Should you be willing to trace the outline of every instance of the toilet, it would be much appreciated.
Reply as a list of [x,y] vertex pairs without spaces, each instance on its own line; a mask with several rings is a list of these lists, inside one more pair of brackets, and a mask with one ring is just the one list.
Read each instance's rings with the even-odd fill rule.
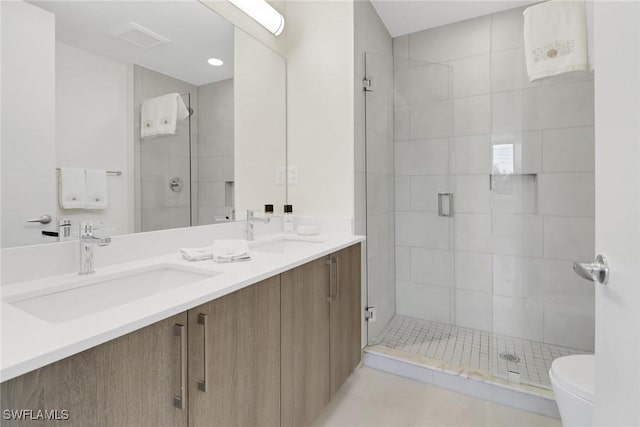
[[555,359],[549,372],[551,382],[561,416],[563,427],[584,427],[592,425],[592,409],[594,393],[594,374],[595,358],[593,354],[586,355],[575,355],[562,357]]

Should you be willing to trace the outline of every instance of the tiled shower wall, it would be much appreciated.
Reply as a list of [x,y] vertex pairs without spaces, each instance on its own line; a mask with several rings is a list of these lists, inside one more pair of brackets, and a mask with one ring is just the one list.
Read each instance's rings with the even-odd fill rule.
[[[197,173],[197,169],[190,171],[189,135],[191,139],[191,158],[197,158],[198,136],[197,115],[178,122],[175,135],[165,135],[152,138],[140,139],[140,111],[143,100],[175,92],[182,94],[185,104],[190,99],[191,107],[197,105],[197,90],[196,86],[138,65],[134,65],[134,111],[135,179],[135,231],[148,231],[189,226],[191,214],[193,223],[197,224],[197,210],[190,207],[191,199],[191,184],[190,173]],[[179,193],[170,190],[169,181],[171,177],[180,177],[185,185]]]
[[[355,192],[356,196],[355,217],[355,233],[367,235],[366,250],[366,260],[363,264],[363,281],[368,281],[368,291],[363,293],[363,303],[376,307],[378,320],[368,324],[369,336],[376,337],[395,313],[394,252],[393,139],[393,96],[392,39],[370,2],[358,0],[354,2],[355,98]],[[366,53],[367,75],[376,79],[377,90],[368,93],[366,102],[362,84],[365,73],[365,51]],[[365,120],[365,103],[367,108],[366,115],[370,120]],[[363,336],[363,343],[367,343],[367,337]]]
[[[218,219],[231,218],[233,210],[234,142],[234,105],[233,78],[196,87],[188,83],[143,67],[134,65],[134,125],[136,189],[135,231],[147,231],[216,223]],[[181,93],[186,104],[189,100],[194,113],[190,118],[178,122],[175,135],[167,135],[140,140],[140,106],[144,100],[173,92]],[[179,192],[173,192],[169,186],[169,179],[176,176],[182,178],[185,187]]]
[[[432,320],[442,321],[507,335],[593,351],[594,337],[594,285],[577,277],[572,270],[572,261],[594,258],[594,106],[593,73],[584,72],[558,76],[530,83],[525,73],[521,8],[394,38],[393,53],[396,58],[395,149],[396,262],[397,313]],[[454,192],[454,218],[437,217],[437,192]],[[490,177],[499,170],[514,173],[506,177]],[[445,65],[424,65],[421,61]]]
[[234,102],[233,79],[227,79],[198,87],[198,148],[199,152],[198,161],[198,197],[199,225],[211,224],[222,221],[226,218],[232,219],[234,202],[233,198],[234,172]]

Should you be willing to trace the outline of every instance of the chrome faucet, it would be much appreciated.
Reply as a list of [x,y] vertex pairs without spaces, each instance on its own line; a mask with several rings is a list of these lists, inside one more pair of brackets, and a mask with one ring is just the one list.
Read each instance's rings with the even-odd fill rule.
[[266,217],[267,218],[259,218],[254,216],[254,210],[247,210],[247,219],[246,234],[246,238],[249,242],[254,240],[254,222],[261,222],[266,224],[270,222],[270,218]]
[[105,246],[110,244],[112,238],[108,237],[100,238],[93,235],[93,225],[88,222],[82,222],[80,225],[80,267],[79,274],[89,274],[95,272],[94,265],[94,249],[95,245],[101,246]]

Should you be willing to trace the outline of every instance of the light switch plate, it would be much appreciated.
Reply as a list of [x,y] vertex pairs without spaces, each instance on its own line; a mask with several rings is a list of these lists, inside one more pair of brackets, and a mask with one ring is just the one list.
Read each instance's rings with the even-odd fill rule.
[[296,166],[290,166],[288,169],[288,183],[292,185],[297,185],[299,182],[299,176],[298,167]]
[[276,184],[279,185],[284,185],[286,181],[286,168],[283,166],[278,166],[280,167],[276,167]]

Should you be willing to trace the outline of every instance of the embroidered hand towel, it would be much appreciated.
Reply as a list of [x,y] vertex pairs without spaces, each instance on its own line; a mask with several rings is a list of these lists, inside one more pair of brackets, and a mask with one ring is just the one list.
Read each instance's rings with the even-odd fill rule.
[[588,41],[584,1],[562,0],[552,0],[528,8],[523,12],[524,18],[524,46],[528,75],[530,81],[563,73],[589,69],[587,45]]

